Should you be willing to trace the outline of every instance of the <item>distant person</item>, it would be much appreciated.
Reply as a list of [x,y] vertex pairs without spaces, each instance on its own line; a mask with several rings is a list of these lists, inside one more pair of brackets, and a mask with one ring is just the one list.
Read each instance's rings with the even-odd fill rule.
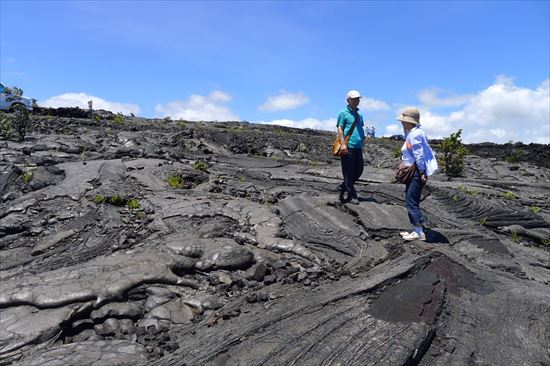
[[[359,111],[358,106],[360,102],[361,96],[359,92],[355,90],[351,90],[347,94],[346,100],[348,105],[339,114],[337,122],[338,136],[342,145],[341,150],[345,155],[340,158],[343,178],[343,182],[338,185],[339,198],[342,203],[346,203],[359,204],[358,196],[354,186],[354,184],[359,178],[363,172],[364,165],[363,154],[363,147],[365,142],[365,138],[363,118]],[[345,143],[345,138],[350,133],[350,137],[347,146]]]
[[374,139],[375,137],[375,127],[373,126],[371,126],[370,133],[371,131],[371,135]]
[[420,240],[425,241],[426,237],[423,229],[424,217],[420,208],[420,202],[422,189],[427,182],[429,176],[433,174],[437,168],[437,164],[433,152],[428,143],[428,140],[420,125],[420,114],[418,109],[414,108],[406,108],[397,119],[402,123],[405,135],[405,141],[401,149],[402,157],[402,164],[409,166],[415,165],[415,170],[411,181],[406,184],[405,195],[406,207],[408,211],[408,215],[412,228],[412,232],[401,232],[401,236],[406,240]]

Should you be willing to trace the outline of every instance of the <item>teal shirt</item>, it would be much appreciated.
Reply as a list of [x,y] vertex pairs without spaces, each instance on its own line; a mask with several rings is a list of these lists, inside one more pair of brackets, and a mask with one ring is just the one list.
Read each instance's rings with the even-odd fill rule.
[[357,121],[356,126],[352,134],[348,143],[348,148],[363,148],[365,136],[364,131],[364,127],[363,118],[358,109],[356,113],[354,113],[352,108],[348,106],[340,112],[338,118],[337,123],[337,127],[342,127],[344,132],[344,137],[346,136],[350,129],[355,119],[354,114],[358,116],[359,120]]

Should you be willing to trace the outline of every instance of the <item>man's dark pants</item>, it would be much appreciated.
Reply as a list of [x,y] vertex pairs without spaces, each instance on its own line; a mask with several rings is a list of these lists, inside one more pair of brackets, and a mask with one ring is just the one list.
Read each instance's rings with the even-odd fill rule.
[[364,166],[363,154],[363,150],[360,148],[353,148],[348,150],[348,154],[342,157],[341,156],[341,161],[342,173],[344,178],[344,182],[339,185],[338,189],[341,193],[348,192],[348,200],[355,198],[357,198],[357,193],[355,189],[354,184],[359,178],[362,175]]

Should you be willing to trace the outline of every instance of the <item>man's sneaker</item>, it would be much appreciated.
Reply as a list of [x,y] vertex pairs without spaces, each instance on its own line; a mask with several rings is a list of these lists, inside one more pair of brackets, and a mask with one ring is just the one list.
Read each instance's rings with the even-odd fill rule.
[[411,241],[415,240],[426,241],[426,238],[425,233],[419,234],[417,232],[413,231],[407,235],[404,235],[403,238],[404,240]]
[[412,233],[407,231],[403,231],[399,233],[402,237],[407,236],[411,234]]
[[359,205],[360,202],[359,202],[358,198],[352,198],[349,202],[349,203],[357,205]]
[[339,196],[339,200],[341,203],[345,203],[346,202],[345,193],[344,191],[340,191]]

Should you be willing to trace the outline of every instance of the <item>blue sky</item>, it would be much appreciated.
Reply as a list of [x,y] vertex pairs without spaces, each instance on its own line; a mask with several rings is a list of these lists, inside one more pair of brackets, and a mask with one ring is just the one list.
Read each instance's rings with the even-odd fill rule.
[[401,126],[394,121],[401,109],[408,106],[419,107],[424,128],[430,138],[445,137],[461,128],[464,142],[503,142],[514,141],[550,143],[550,1],[296,1],[262,2],[258,1],[19,1],[1,0],[0,5],[0,80],[6,85],[19,87],[44,106],[79,106],[87,109],[87,100],[93,100],[94,107],[151,118],[168,116],[190,120],[236,120],[333,130],[338,112],[344,107],[347,90],[358,89],[364,97],[360,107],[368,124],[376,127],[377,135],[401,133]]

